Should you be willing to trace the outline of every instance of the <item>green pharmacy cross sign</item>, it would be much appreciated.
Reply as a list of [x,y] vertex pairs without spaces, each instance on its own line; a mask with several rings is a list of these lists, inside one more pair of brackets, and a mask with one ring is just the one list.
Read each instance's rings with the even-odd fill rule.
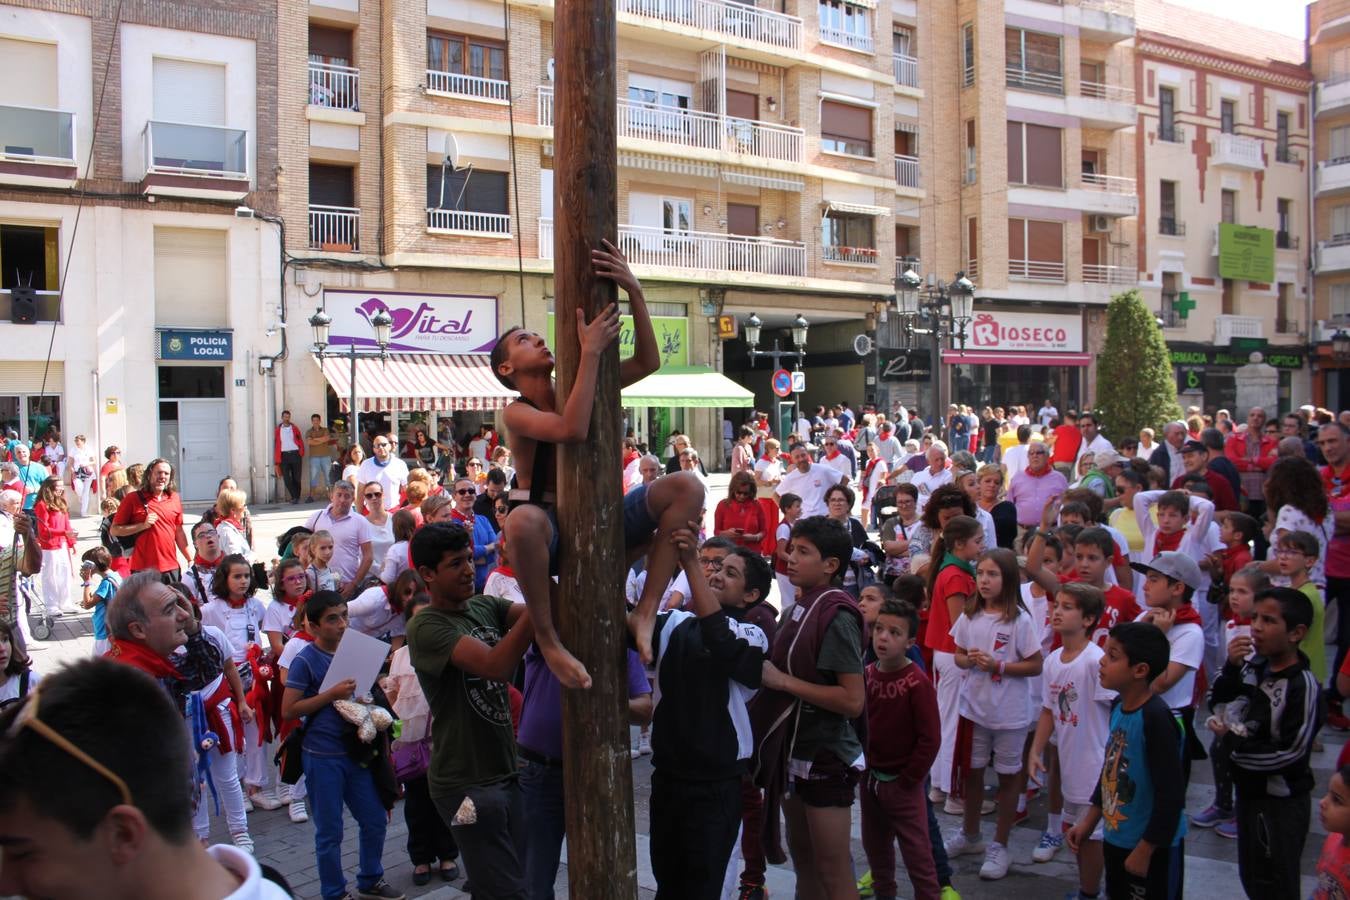
[[1188,292],[1182,292],[1178,295],[1178,299],[1172,304],[1172,308],[1181,320],[1187,320],[1189,315],[1190,311],[1194,310],[1197,304],[1190,296]]

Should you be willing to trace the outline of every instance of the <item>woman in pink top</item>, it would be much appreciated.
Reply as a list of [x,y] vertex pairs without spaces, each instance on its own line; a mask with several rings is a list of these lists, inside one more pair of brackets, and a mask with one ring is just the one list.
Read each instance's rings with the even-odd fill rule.
[[76,611],[71,599],[70,589],[73,567],[73,554],[77,536],[70,523],[64,483],[59,476],[50,476],[41,485],[32,512],[42,556],[41,591],[47,615],[51,617],[64,613],[73,615]]

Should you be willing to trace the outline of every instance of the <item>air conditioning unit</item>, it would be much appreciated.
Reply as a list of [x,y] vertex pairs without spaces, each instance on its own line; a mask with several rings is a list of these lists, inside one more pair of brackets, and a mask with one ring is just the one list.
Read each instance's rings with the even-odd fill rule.
[[1109,217],[1105,215],[1092,215],[1090,218],[1090,230],[1095,233],[1109,233],[1111,230],[1111,221]]

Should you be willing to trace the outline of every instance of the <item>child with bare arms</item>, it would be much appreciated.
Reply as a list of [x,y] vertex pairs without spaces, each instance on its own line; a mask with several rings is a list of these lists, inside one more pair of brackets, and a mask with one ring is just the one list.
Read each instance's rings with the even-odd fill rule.
[[[588,688],[592,681],[583,664],[561,645],[554,622],[551,577],[557,571],[556,444],[586,442],[595,395],[597,371],[601,355],[619,335],[620,321],[617,305],[610,305],[587,324],[581,309],[576,312],[581,354],[576,377],[564,406],[559,410],[553,378],[554,357],[542,336],[517,327],[507,330],[492,349],[491,363],[497,379],[522,395],[506,407],[503,416],[516,462],[516,482],[509,495],[511,507],[504,528],[506,543],[511,547],[518,581],[534,626],[537,645],[550,670],[566,688]],[[652,634],[663,588],[675,574],[678,561],[671,533],[697,518],[704,499],[704,486],[689,472],[677,472],[631,489],[623,498],[623,528],[630,561],[647,549],[648,577],[636,609],[628,617],[636,648],[645,663],[652,661]],[[620,363],[620,387],[630,385],[659,369],[660,355],[642,290],[622,253],[609,240],[591,253],[595,275],[610,279],[628,294],[633,321],[634,355]]]

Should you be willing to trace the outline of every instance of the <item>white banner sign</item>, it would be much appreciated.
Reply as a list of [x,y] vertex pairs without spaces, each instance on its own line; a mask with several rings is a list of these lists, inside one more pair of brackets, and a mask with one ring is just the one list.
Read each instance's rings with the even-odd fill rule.
[[447,353],[463,354],[489,353],[498,336],[497,299],[492,296],[425,294],[375,291],[324,290],[324,306],[333,321],[330,334],[330,345],[368,347],[375,345],[375,336],[370,321],[379,310],[386,310],[393,320],[389,350],[397,352]]
[[976,311],[968,330],[967,347],[978,350],[1014,352],[1081,352],[1083,348],[1082,323],[1080,316],[996,311]]

